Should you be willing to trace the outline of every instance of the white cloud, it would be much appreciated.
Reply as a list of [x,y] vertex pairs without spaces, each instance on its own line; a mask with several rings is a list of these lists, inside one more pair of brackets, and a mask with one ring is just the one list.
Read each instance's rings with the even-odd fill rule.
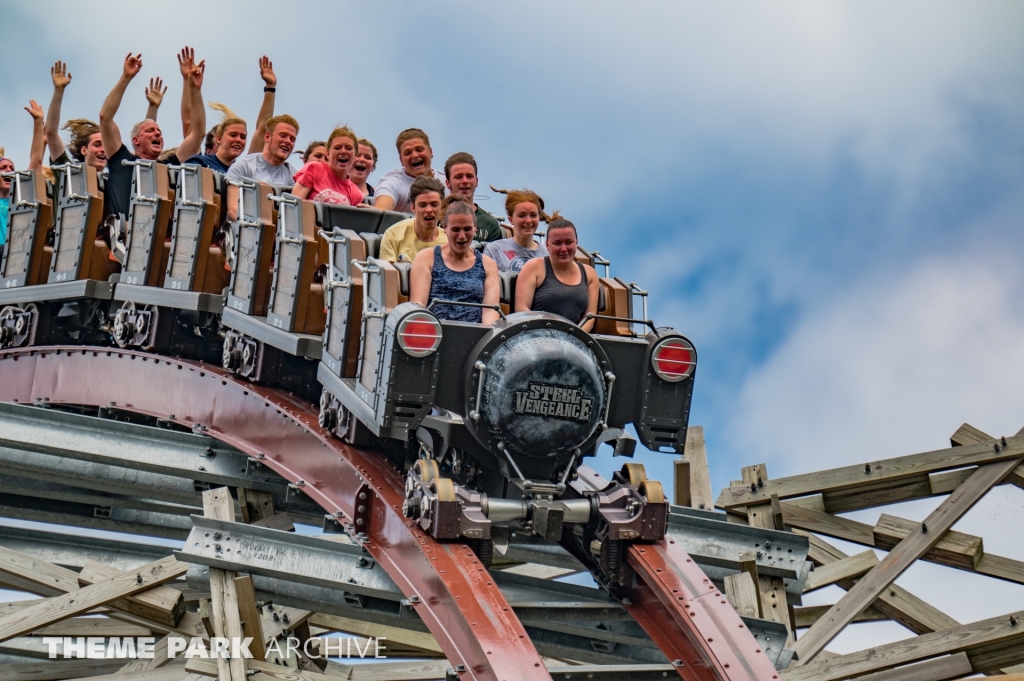
[[[967,252],[958,258],[935,257],[919,263],[903,275],[869,281],[835,301],[811,312],[774,356],[746,380],[730,432],[736,435],[735,451],[743,452],[743,463],[766,461],[772,478],[948,447],[948,437],[965,421],[995,435],[1016,433],[1024,423],[1024,303],[1024,277],[1012,258],[990,250]],[[965,624],[1024,607],[1024,587],[929,564],[912,566],[897,582]],[[1022,560],[1024,552],[1019,543],[1019,528],[1024,519],[1024,492],[1008,486],[991,491],[955,528],[984,538],[986,552]],[[850,652],[911,635],[897,626],[872,624],[852,626],[829,647],[836,652]],[[874,523],[881,511],[921,521],[941,500],[932,499],[850,514],[860,522]],[[807,604],[833,604],[842,594],[836,589],[808,597]]]
[[749,459],[768,459],[773,477],[857,461],[889,457],[946,446],[950,434],[965,420],[995,435],[1015,433],[1024,423],[1024,356],[1020,346],[1024,333],[1023,278],[1013,259],[993,254],[986,258],[936,258],[917,265],[904,276],[874,280],[812,314],[764,367],[752,373],[741,394],[734,426]]

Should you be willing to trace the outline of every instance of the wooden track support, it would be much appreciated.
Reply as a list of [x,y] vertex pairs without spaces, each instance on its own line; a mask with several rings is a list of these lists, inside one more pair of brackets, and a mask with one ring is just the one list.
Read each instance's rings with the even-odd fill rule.
[[[237,592],[235,583],[236,573],[209,567],[213,628],[217,636],[232,639],[243,639],[243,630],[238,605]],[[204,516],[233,522],[235,518],[233,501],[226,486],[203,492]],[[219,681],[246,681],[246,661],[244,657],[233,657],[226,659],[219,655],[216,662]],[[214,542],[219,538],[213,536]]]

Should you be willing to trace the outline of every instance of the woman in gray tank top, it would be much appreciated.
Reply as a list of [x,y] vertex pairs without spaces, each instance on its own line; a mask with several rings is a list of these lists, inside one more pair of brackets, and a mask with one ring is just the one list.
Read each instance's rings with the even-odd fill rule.
[[546,242],[548,253],[547,257],[530,260],[524,265],[518,277],[516,288],[515,311],[541,311],[560,315],[587,331],[592,330],[594,319],[584,319],[587,313],[596,313],[598,298],[598,278],[595,270],[591,266],[576,262],[577,238],[576,227],[570,222],[560,217],[556,212],[548,223]]

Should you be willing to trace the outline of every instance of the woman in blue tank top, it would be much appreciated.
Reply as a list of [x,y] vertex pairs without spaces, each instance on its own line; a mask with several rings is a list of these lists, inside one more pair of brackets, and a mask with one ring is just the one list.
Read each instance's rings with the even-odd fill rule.
[[[500,287],[497,265],[493,259],[476,251],[472,246],[476,230],[475,207],[459,194],[453,194],[442,202],[442,226],[448,239],[448,243],[420,251],[415,257],[410,273],[410,301],[425,306],[432,300],[441,300],[494,305],[499,303]],[[438,304],[431,309],[439,319],[477,323],[491,324],[498,319],[498,311],[471,306]]]
[[560,315],[589,332],[593,327],[594,319],[584,319],[588,313],[596,313],[598,301],[598,277],[593,267],[575,261],[577,246],[577,234],[574,224],[560,217],[557,212],[549,219],[546,238],[548,256],[530,260],[523,267],[518,277],[516,288],[515,311],[540,311]]

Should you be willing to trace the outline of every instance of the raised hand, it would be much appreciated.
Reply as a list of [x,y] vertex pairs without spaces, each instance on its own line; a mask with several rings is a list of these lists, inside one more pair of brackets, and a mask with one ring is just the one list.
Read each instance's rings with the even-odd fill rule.
[[195,65],[194,60],[194,49],[190,47],[186,46],[181,51],[178,56],[179,69],[184,80],[186,80],[190,77],[192,70]]
[[149,85],[145,90],[145,96],[148,102],[154,107],[158,108],[161,104],[163,98],[167,91],[167,87],[163,85],[162,78],[156,77],[150,79]]
[[72,81],[72,74],[67,71],[67,67],[65,63],[61,61],[57,61],[51,69],[51,75],[54,87],[57,89],[63,89]]
[[125,58],[123,69],[123,76],[130,80],[138,74],[142,67],[142,60],[141,53],[134,56],[130,53]]
[[205,60],[204,60],[193,67],[190,74],[190,79],[193,87],[197,89],[201,89],[205,73]]
[[275,87],[277,82],[276,75],[273,69],[272,61],[265,55],[259,59],[260,75],[267,87]]
[[44,111],[42,107],[34,100],[30,100],[30,105],[24,109],[29,112],[33,119],[41,121],[44,116]]

